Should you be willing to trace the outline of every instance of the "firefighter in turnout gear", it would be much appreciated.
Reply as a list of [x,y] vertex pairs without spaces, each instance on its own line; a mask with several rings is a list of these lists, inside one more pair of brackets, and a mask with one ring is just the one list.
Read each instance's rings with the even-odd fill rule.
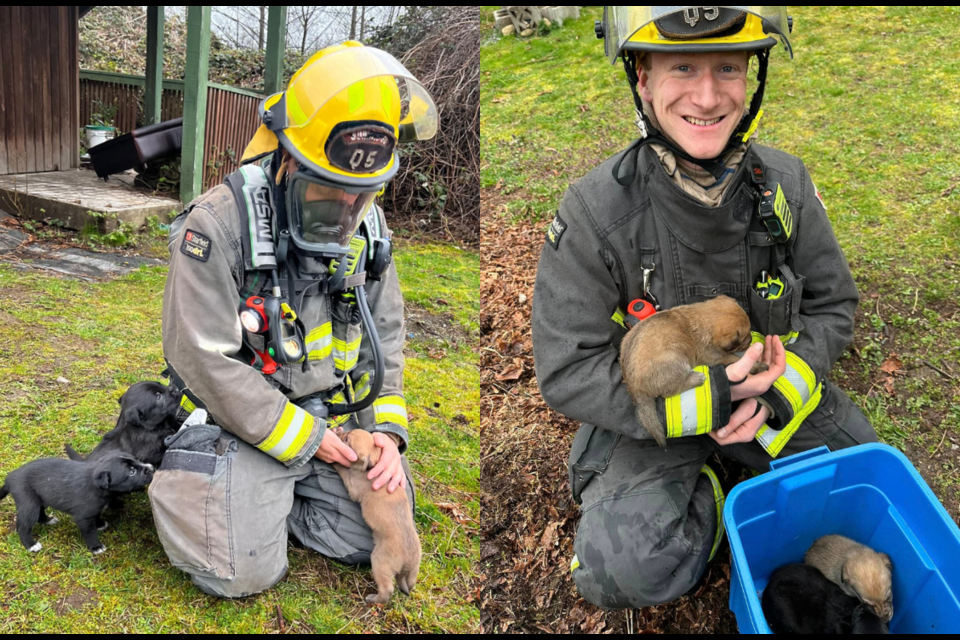
[[[764,472],[774,459],[823,445],[837,449],[878,439],[863,413],[826,376],[852,338],[858,292],[812,179],[799,158],[755,143],[769,56],[776,45],[792,57],[785,7],[605,7],[604,20],[596,25],[610,62],[622,61],[637,109],[639,140],[570,186],[547,233],[536,279],[532,323],[536,372],[543,398],[554,410],[583,423],[573,442],[569,463],[571,489],[582,510],[571,569],[581,595],[596,605],[611,608],[642,607],[672,601],[693,588],[721,543],[724,493],[706,459],[715,453]],[[633,402],[622,382],[617,350],[627,330],[625,314],[640,299],[667,309],[721,295],[732,296],[749,315],[755,344],[734,365],[704,368],[705,384],[677,396],[659,399],[658,412],[667,437],[666,449],[658,446],[638,420]],[[748,101],[746,87],[751,58],[756,61],[758,89]],[[767,372],[747,375],[759,357],[770,365]]]
[[437,110],[427,91],[394,56],[355,41],[316,52],[292,77],[287,90],[265,99],[259,108],[262,125],[246,149],[241,169],[189,204],[171,225],[169,274],[164,295],[162,330],[164,354],[172,380],[183,392],[182,408],[194,418],[172,438],[149,492],[158,532],[169,559],[207,593],[238,598],[268,589],[286,574],[288,536],[328,557],[350,564],[369,563],[373,536],[331,464],[353,462],[358,456],[334,433],[337,428],[369,430],[382,451],[381,460],[368,474],[376,491],[405,491],[413,509],[414,493],[404,453],[408,444],[407,413],[402,389],[404,325],[403,304],[384,216],[374,199],[398,170],[396,143],[433,138],[438,127]]

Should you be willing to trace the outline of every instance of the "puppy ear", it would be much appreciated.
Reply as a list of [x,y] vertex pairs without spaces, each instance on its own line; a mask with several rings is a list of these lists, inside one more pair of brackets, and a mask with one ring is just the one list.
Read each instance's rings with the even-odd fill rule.
[[369,468],[372,468],[378,464],[381,458],[382,453],[382,449],[380,447],[374,446],[370,454],[369,459]]
[[371,462],[369,455],[361,455],[357,457],[361,467],[364,471],[368,471],[374,466]]
[[104,490],[109,489],[111,483],[110,472],[105,470],[97,474],[95,478],[95,485],[99,488]]
[[140,427],[144,426],[141,420],[141,413],[138,407],[134,406],[123,410],[122,414],[125,421],[129,424]]

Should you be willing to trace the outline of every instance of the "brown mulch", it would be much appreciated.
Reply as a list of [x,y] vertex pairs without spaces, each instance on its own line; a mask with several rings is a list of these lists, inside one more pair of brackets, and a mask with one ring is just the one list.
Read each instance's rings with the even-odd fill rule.
[[569,571],[579,513],[568,486],[566,461],[578,424],[550,410],[541,399],[534,373],[530,320],[535,276],[546,225],[526,222],[510,225],[494,214],[496,194],[484,192],[481,197],[481,483],[484,494],[480,523],[482,535],[480,582],[474,597],[481,610],[481,622],[486,633],[616,633],[638,632],[737,633],[736,623],[727,605],[729,597],[729,550],[724,546],[694,591],[671,604],[632,611],[610,611],[597,608],[579,597]]

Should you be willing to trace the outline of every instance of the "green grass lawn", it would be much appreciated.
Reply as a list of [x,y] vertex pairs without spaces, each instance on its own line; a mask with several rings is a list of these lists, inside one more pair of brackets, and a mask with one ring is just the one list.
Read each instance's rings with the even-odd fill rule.
[[[473,525],[479,510],[478,432],[479,378],[475,348],[478,329],[478,255],[441,245],[401,243],[395,257],[409,312],[432,321],[433,334],[408,324],[405,392],[411,419],[410,459],[418,492],[417,524],[424,553],[419,582],[411,598],[397,595],[386,608],[366,608],[361,599],[374,588],[368,571],[341,567],[309,551],[290,548],[290,575],[269,592],[239,601],[221,601],[204,595],[168,563],[155,532],[146,493],[127,497],[123,511],[100,537],[109,551],[95,558],[86,550],[75,524],[68,517],[55,527],[36,527],[34,531],[44,548],[36,555],[24,550],[14,529],[15,510],[12,498],[0,504],[0,632],[275,632],[280,630],[315,633],[412,631],[467,632],[479,630],[479,613],[466,599],[479,549]],[[33,459],[62,455],[65,442],[87,452],[116,421],[119,396],[135,381],[158,378],[163,367],[160,322],[166,267],[147,268],[111,282],[88,283],[18,270],[0,262],[0,317],[6,332],[0,344],[0,377],[5,389],[0,401],[0,476]]]
[[[865,409],[883,440],[906,451],[954,515],[960,514],[960,317],[957,302],[960,293],[960,43],[957,31],[960,7],[789,7],[796,24],[792,37],[796,58],[791,61],[779,45],[772,54],[759,141],[803,158],[826,204],[828,215],[858,283],[862,297],[853,347],[830,375]],[[501,37],[493,27],[488,7],[484,7],[485,35],[481,50],[482,183],[486,214],[546,226],[568,185],[637,138],[632,99],[621,65],[610,65],[592,25],[601,15],[600,7],[583,7],[581,19],[534,38]],[[885,364],[893,370],[889,384],[880,369]]]

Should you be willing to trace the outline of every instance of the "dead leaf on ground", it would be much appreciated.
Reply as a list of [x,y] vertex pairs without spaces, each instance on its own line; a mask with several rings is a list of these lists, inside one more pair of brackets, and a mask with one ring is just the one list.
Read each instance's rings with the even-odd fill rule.
[[895,354],[889,357],[881,366],[881,371],[890,374],[894,374],[902,371],[902,363]]
[[893,377],[887,376],[883,381],[883,385],[886,391],[890,395],[895,395],[894,388],[894,381]]
[[523,372],[523,368],[522,361],[515,360],[504,369],[501,373],[496,375],[496,380],[501,381],[509,381],[518,380],[521,376]]
[[448,512],[451,518],[459,524],[470,523],[474,521],[470,517],[463,513],[459,506],[452,503],[435,503],[435,506],[443,511]]

